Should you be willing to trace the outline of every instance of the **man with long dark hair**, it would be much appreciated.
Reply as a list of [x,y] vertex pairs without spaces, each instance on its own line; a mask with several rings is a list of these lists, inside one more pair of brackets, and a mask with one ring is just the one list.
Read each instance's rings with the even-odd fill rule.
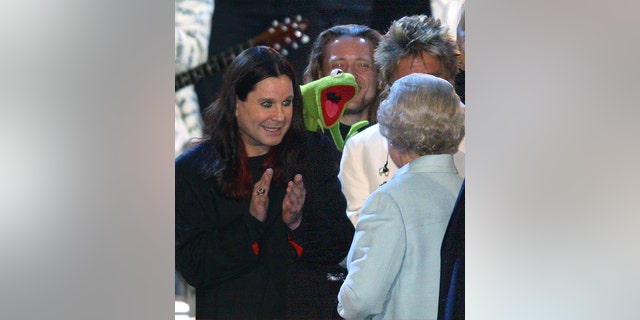
[[302,98],[293,68],[280,53],[269,47],[255,47],[246,50],[236,57],[227,70],[219,97],[205,115],[205,139],[176,159],[176,266],[187,282],[196,288],[196,317],[208,319],[337,319],[337,293],[341,283],[328,280],[334,268],[346,255],[355,230],[344,214],[346,202],[340,190],[333,142],[322,134],[309,132],[305,129],[302,114]]

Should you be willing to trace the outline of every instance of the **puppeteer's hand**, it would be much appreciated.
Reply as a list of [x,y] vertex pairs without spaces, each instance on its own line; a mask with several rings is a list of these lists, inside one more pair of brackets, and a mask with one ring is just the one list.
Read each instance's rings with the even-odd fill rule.
[[273,175],[273,169],[271,168],[266,169],[261,178],[254,186],[251,199],[249,211],[256,219],[262,222],[266,220],[269,201],[268,193]]
[[302,218],[302,208],[304,204],[306,192],[301,174],[296,174],[293,181],[289,181],[287,188],[287,193],[283,201],[283,207],[282,216],[284,223],[288,226],[290,230],[295,230],[300,225]]

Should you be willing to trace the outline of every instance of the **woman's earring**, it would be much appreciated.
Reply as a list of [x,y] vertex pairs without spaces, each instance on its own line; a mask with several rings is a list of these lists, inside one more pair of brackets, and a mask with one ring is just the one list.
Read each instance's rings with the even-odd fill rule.
[[388,177],[389,175],[388,163],[389,153],[387,154],[387,158],[384,164],[379,170],[379,174],[380,176],[385,175],[383,176]]

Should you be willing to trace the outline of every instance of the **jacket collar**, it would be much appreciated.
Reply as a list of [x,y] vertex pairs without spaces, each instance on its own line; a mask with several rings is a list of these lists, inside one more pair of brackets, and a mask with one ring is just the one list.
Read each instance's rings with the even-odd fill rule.
[[430,155],[422,156],[408,163],[401,168],[396,172],[396,175],[407,173],[427,172],[430,173],[450,173],[457,174],[458,172],[454,164],[453,155],[449,154],[440,154],[436,155]]

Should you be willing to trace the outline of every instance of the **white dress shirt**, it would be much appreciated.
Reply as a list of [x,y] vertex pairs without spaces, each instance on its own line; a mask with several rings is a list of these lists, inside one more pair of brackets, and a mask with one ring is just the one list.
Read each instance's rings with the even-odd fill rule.
[[[382,184],[388,182],[398,169],[398,168],[388,156],[388,145],[387,140],[380,132],[378,123],[347,139],[343,150],[338,177],[342,184],[342,189],[347,201],[347,209],[346,214],[355,226],[357,222],[360,210],[368,196]],[[464,138],[459,146],[459,150],[454,156],[454,162],[460,176],[464,177]],[[381,169],[387,163],[388,174],[380,174]]]

